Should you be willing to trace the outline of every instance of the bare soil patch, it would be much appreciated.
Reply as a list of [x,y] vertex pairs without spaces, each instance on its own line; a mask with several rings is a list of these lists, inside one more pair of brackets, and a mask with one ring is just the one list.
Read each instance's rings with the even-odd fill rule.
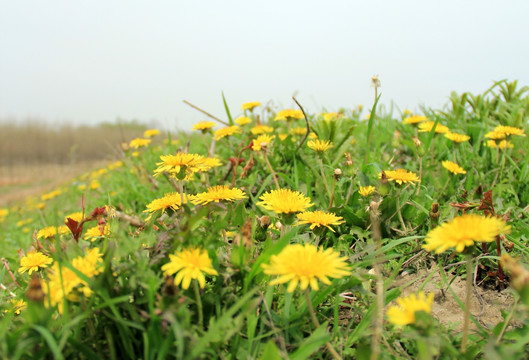
[[[431,270],[424,270],[416,274],[404,275],[398,279],[397,284],[404,286],[409,283],[409,286],[403,287],[402,295],[406,295],[418,292],[425,280],[432,271],[436,272],[425,285],[422,290],[426,293],[434,293],[434,303],[432,307],[432,315],[439,320],[442,324],[459,332],[462,328],[464,313],[454,297],[454,293],[464,304],[466,294],[465,289],[465,279],[458,276],[450,283],[455,275],[447,274],[450,290],[447,286],[443,286],[438,270],[433,269]],[[509,289],[501,291],[484,289],[478,286],[473,286],[470,312],[482,326],[491,329],[504,319],[501,314],[502,310],[510,309],[514,302],[514,298]],[[471,328],[477,328],[475,324],[471,321]]]
[[29,196],[39,195],[48,191],[82,174],[100,166],[106,165],[106,161],[96,161],[94,162],[86,162],[69,165],[49,164],[28,165],[14,166],[4,166],[0,167],[0,207],[7,206],[12,203],[22,200]]

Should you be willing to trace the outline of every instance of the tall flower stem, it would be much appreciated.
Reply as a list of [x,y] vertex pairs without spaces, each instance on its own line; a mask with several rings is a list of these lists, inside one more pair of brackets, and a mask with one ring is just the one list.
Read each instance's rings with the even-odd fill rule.
[[[423,156],[419,156],[419,179],[423,180],[422,179],[423,167]],[[420,193],[420,184],[418,184],[417,189],[416,195],[419,195]]]
[[331,192],[325,175],[323,166],[323,162],[321,158],[319,160],[320,170],[324,185],[326,190],[329,197],[330,199],[331,195]]
[[399,218],[403,231],[407,231],[407,229],[404,222],[401,211],[400,198],[401,191],[400,188],[399,189],[397,192],[396,200],[397,204],[397,210]]
[[181,204],[183,207],[184,201],[184,182],[183,180],[179,180],[179,191],[181,199]]
[[329,204],[329,211],[331,208],[334,200],[336,184],[336,179],[333,177],[332,191]]
[[370,205],[370,216],[373,242],[375,242],[377,254],[373,266],[376,278],[376,315],[374,323],[375,330],[371,345],[371,359],[376,360],[380,352],[380,342],[382,338],[383,325],[384,291],[384,282],[380,264],[383,262],[381,250],[382,246],[381,239],[379,212],[378,208],[380,203],[372,201]]
[[508,146],[507,147],[508,143],[507,141],[502,153],[501,162],[499,171],[497,172],[495,178],[491,187],[494,188],[499,177],[501,182],[501,179],[505,163],[506,153]]
[[[307,308],[311,317],[311,319],[313,323],[316,328],[320,327],[320,324],[316,316],[316,314],[312,305],[312,301],[310,297],[310,291],[308,287],[307,287],[304,292],[307,305]],[[339,359],[341,360],[341,358],[330,342],[326,342],[325,345],[327,349],[334,359],[338,360]]]
[[472,267],[473,261],[472,252],[471,252],[465,256],[467,256],[466,263],[466,292],[465,309],[463,329],[463,335],[461,348],[461,352],[465,354],[468,340],[468,336],[470,317],[471,294],[472,290],[473,272]]
[[280,186],[278,180],[276,176],[276,174],[271,165],[266,154],[266,152],[263,152],[263,155],[268,168],[272,176],[274,182],[278,190],[280,190]]
[[199,287],[197,281],[193,281],[193,284],[196,301],[198,316],[198,320],[199,324],[202,329],[204,328],[203,323],[203,312],[201,299]]

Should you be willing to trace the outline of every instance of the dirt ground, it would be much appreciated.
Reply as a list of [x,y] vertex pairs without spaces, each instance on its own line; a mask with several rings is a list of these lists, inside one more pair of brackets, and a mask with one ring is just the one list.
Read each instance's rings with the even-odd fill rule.
[[68,181],[73,178],[100,166],[102,166],[107,162],[92,162],[88,163],[80,163],[73,165],[41,164],[33,166],[22,166],[0,167],[0,208],[21,200],[29,196],[39,195],[48,191]]
[[[510,309],[514,302],[514,298],[509,289],[500,292],[495,290],[486,290],[478,286],[474,286],[472,295],[470,311],[482,326],[491,329],[504,319],[501,315],[501,310],[506,310]],[[446,286],[442,286],[442,282],[438,270],[430,270],[436,272],[428,281],[422,290],[427,294],[431,292],[434,293],[434,302],[432,308],[432,315],[436,318],[444,325],[458,331],[462,331],[462,326],[464,314],[461,308],[451,292]],[[430,273],[430,271],[422,271],[422,273],[400,276],[395,285],[399,285],[411,284],[403,289],[402,295],[407,295],[418,292],[420,288]],[[450,287],[458,298],[464,303],[466,297],[465,286],[465,279],[458,276],[450,285]],[[447,273],[449,284],[454,276]],[[471,321],[471,329],[476,328],[475,324]]]

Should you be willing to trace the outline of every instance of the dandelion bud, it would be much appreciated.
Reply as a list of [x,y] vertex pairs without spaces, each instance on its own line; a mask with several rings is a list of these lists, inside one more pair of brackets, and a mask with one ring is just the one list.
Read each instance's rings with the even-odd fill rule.
[[344,163],[348,166],[352,166],[353,164],[352,157],[351,159],[351,154],[347,152],[343,154],[346,158],[346,162]]
[[267,236],[267,230],[269,227],[271,223],[269,216],[263,215],[265,216],[260,217],[256,216],[257,220],[258,226],[256,229],[254,236],[256,241],[265,241]]
[[266,215],[265,215],[261,217],[257,217],[258,222],[260,227],[264,228],[266,231],[270,225],[271,224],[270,217]]
[[522,300],[525,304],[529,304],[529,271],[524,267],[516,260],[508,254],[503,254],[500,261],[503,266],[511,275],[511,286],[519,293]]
[[432,229],[436,227],[438,224],[439,219],[440,215],[439,208],[439,204],[436,202],[432,204],[431,209],[429,214],[430,218],[430,225]]
[[338,181],[339,181],[342,175],[342,173],[341,169],[337,168],[336,168],[333,175],[335,180]]
[[376,88],[377,88],[381,87],[381,83],[379,79],[379,75],[378,74],[373,76],[372,75],[371,82],[372,80],[372,85]]

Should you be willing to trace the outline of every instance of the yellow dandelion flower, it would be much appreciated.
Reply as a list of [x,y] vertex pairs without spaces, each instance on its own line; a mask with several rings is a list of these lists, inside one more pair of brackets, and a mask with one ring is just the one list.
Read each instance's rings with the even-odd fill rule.
[[264,273],[270,275],[277,275],[278,277],[269,283],[272,285],[288,283],[287,292],[293,292],[298,285],[298,283],[303,291],[309,286],[314,290],[319,290],[318,280],[328,285],[332,283],[328,278],[341,278],[351,274],[351,270],[346,263],[347,259],[336,252],[331,248],[324,250],[311,244],[295,244],[288,245],[277,255],[273,255],[270,260],[270,264],[263,264]]
[[323,140],[315,139],[317,140],[311,140],[307,142],[307,146],[314,151],[322,153],[326,151],[334,146],[332,142]]
[[[426,122],[421,122],[419,125],[419,132],[431,132],[435,123],[434,121],[424,121]],[[435,133],[445,134],[445,133],[449,132],[449,128],[439,123],[438,123],[435,129]]]
[[288,134],[282,133],[281,132],[278,136],[281,141],[284,141],[288,136]]
[[7,312],[12,312],[16,314],[16,315],[20,315],[21,311],[25,310],[27,307],[27,303],[22,299],[11,299],[10,301],[12,306],[10,310],[4,310]]
[[454,174],[466,174],[466,171],[456,163],[447,160],[442,162],[442,166]]
[[307,128],[305,127],[295,127],[290,129],[290,134],[298,136],[304,136],[307,132]]
[[360,186],[359,191],[359,192],[362,197],[366,197],[375,192],[376,188],[374,186],[368,185],[370,186]]
[[46,204],[43,202],[39,202],[41,203],[38,203],[34,206],[37,208],[41,210],[44,209]]
[[409,124],[414,125],[428,120],[427,116],[413,115],[405,118],[402,122],[404,124]]
[[157,163],[158,168],[154,170],[155,176],[165,172],[174,175],[178,175],[179,177],[183,177],[183,175],[191,175],[195,172],[199,171],[204,164],[204,157],[200,155],[196,154],[189,154],[181,152],[174,155],[164,155],[160,156],[161,162]]
[[39,230],[37,233],[37,239],[43,238],[45,239],[49,239],[54,237],[57,233],[57,228],[54,226],[50,226]]
[[90,228],[85,231],[84,238],[85,240],[89,240],[93,242],[99,238],[102,237],[108,236],[110,233],[110,228],[108,224],[104,224],[103,229],[101,226],[97,225]]
[[495,140],[488,140],[486,144],[488,147],[495,148],[503,149],[508,148],[514,148],[514,146],[510,141],[504,140],[500,141],[500,142],[498,145]]
[[118,161],[114,162],[108,165],[108,169],[110,170],[114,170],[115,169],[123,166],[123,162],[121,161]]
[[255,204],[264,208],[264,209],[272,211],[278,214],[289,214],[301,212],[312,206],[311,199],[306,197],[300,192],[287,189],[281,189],[277,190],[272,190],[260,196],[260,201]]
[[489,242],[494,241],[497,235],[510,232],[510,227],[504,220],[494,217],[488,217],[475,214],[466,214],[461,216],[456,217],[449,222],[441,224],[429,232],[425,238],[426,244],[422,247],[428,251],[434,251],[439,254],[450,248],[455,248],[455,251],[461,252],[467,247],[473,246],[477,242]]
[[255,107],[259,106],[262,104],[258,101],[253,101],[255,102],[247,102],[243,104],[242,103],[241,110],[248,110],[252,111]]
[[212,121],[202,121],[193,125],[193,130],[198,130],[204,132],[205,132],[215,127],[216,126],[214,122]]
[[253,140],[252,150],[256,151],[260,151],[263,147],[268,147],[272,141],[275,137],[276,136],[272,136],[265,134],[263,134],[258,136],[255,140]]
[[34,221],[32,220],[34,219],[29,218],[22,220],[21,220],[16,223],[17,228],[18,227],[21,227],[30,223]]
[[274,131],[274,128],[272,127],[260,124],[255,126],[251,129],[251,133],[254,135],[257,135],[265,133],[270,133]]
[[[153,213],[161,209],[162,215],[167,209],[171,209],[175,211],[182,205],[182,197],[180,193],[167,193],[161,198],[156,199],[147,205],[147,209],[142,212],[148,212]],[[184,194],[184,203],[187,203],[187,198]]]
[[196,205],[205,205],[211,202],[219,202],[222,200],[230,202],[245,199],[246,197],[245,193],[241,190],[237,188],[231,188],[226,185],[219,185],[217,186],[209,187],[207,192],[200,193],[189,197],[191,202]]
[[98,180],[97,179],[93,179],[95,180],[92,180],[89,186],[90,189],[95,190],[99,188],[100,188],[101,185],[100,184]]
[[460,143],[468,141],[470,138],[470,136],[448,131],[450,132],[445,133],[444,136],[453,142],[458,143]]
[[129,144],[129,147],[135,149],[148,146],[151,142],[153,140],[149,139],[140,138],[136,138],[132,140],[131,140]]
[[30,276],[32,272],[40,270],[38,268],[45,268],[49,265],[53,263],[53,259],[39,252],[35,251],[31,251],[26,254],[20,261],[20,266],[18,270],[19,273],[23,273],[27,271]]
[[220,159],[213,157],[204,157],[201,164],[197,167],[199,172],[204,172],[209,170],[213,167],[218,167],[222,165],[222,163]]
[[251,122],[251,119],[248,117],[243,116],[238,118],[233,121],[238,125],[242,126],[247,124]]
[[282,120],[287,121],[303,119],[304,117],[303,112],[300,110],[284,109],[286,110],[279,111],[273,120],[277,121]]
[[58,227],[57,228],[57,232],[60,236],[61,235],[71,234],[71,230],[66,225],[62,225]]
[[412,294],[407,297],[399,297],[396,301],[398,305],[393,305],[388,308],[386,315],[391,323],[397,326],[402,326],[416,323],[415,322],[415,313],[421,311],[430,314],[434,298],[433,293],[429,293],[427,297],[422,291],[417,294],[419,295]]
[[326,227],[332,231],[335,232],[329,225],[339,225],[344,223],[343,218],[332,213],[328,213],[323,211],[318,210],[316,211],[307,211],[300,213],[296,215],[299,221],[297,225],[310,224],[310,229],[312,230],[316,227]]
[[44,201],[46,201],[54,198],[57,197],[62,194],[62,191],[58,189],[57,189],[41,196],[41,200]]
[[217,141],[221,139],[222,138],[236,134],[241,133],[241,130],[239,126],[235,125],[234,126],[230,126],[222,128],[216,131],[215,130],[214,136]]
[[9,214],[9,210],[4,208],[2,209],[0,209],[0,217],[5,217]]
[[408,116],[412,114],[412,111],[408,109],[404,109],[406,110],[403,110],[403,114],[404,116]]
[[[71,301],[78,301],[79,297],[74,292],[77,288],[83,294],[88,297],[92,292],[87,283],[77,276],[75,272],[66,266],[62,266],[56,262],[51,269],[48,277],[48,281],[43,288],[44,292],[49,297],[50,301],[45,301],[45,306],[58,306],[59,313],[62,313],[65,298]],[[72,266],[87,277],[91,278],[99,274],[104,270],[104,266],[102,258],[103,254],[99,252],[99,247],[92,249],[87,249],[85,257],[81,256],[74,258],[71,262]]]
[[310,133],[309,134],[308,138],[312,140],[316,139],[319,137],[315,134],[317,133],[312,132]]
[[64,223],[66,223],[68,222],[68,218],[72,218],[70,219],[77,221],[75,222],[79,222],[81,221],[83,217],[83,213],[81,212],[74,212],[76,213],[72,213],[64,217]]
[[506,134],[502,132],[496,131],[492,131],[485,134],[485,138],[488,138],[493,140],[497,140],[504,139],[506,136]]
[[494,132],[501,133],[502,133],[506,136],[516,135],[525,137],[526,135],[523,129],[518,128],[510,126],[498,125],[500,126],[495,127]]
[[205,280],[204,273],[211,275],[218,275],[217,271],[213,268],[211,259],[209,258],[208,253],[200,248],[195,248],[191,247],[169,255],[170,262],[162,266],[161,269],[166,277],[177,273],[175,278],[175,282],[177,285],[181,283],[183,289],[188,289],[192,279],[197,279],[201,288],[205,288]]
[[338,120],[341,115],[335,112],[330,112],[332,113],[326,113],[322,114],[324,120],[327,121]]
[[[420,182],[420,180],[416,174],[412,172],[408,171],[404,169],[397,169],[393,171],[389,170],[384,171],[385,174],[387,179],[391,181],[394,181],[400,185],[404,183],[411,183],[413,184],[417,182]],[[382,174],[381,172],[378,177],[381,178]]]
[[145,138],[150,138],[155,136],[161,133],[160,132],[158,129],[149,129],[144,131],[143,136]]

